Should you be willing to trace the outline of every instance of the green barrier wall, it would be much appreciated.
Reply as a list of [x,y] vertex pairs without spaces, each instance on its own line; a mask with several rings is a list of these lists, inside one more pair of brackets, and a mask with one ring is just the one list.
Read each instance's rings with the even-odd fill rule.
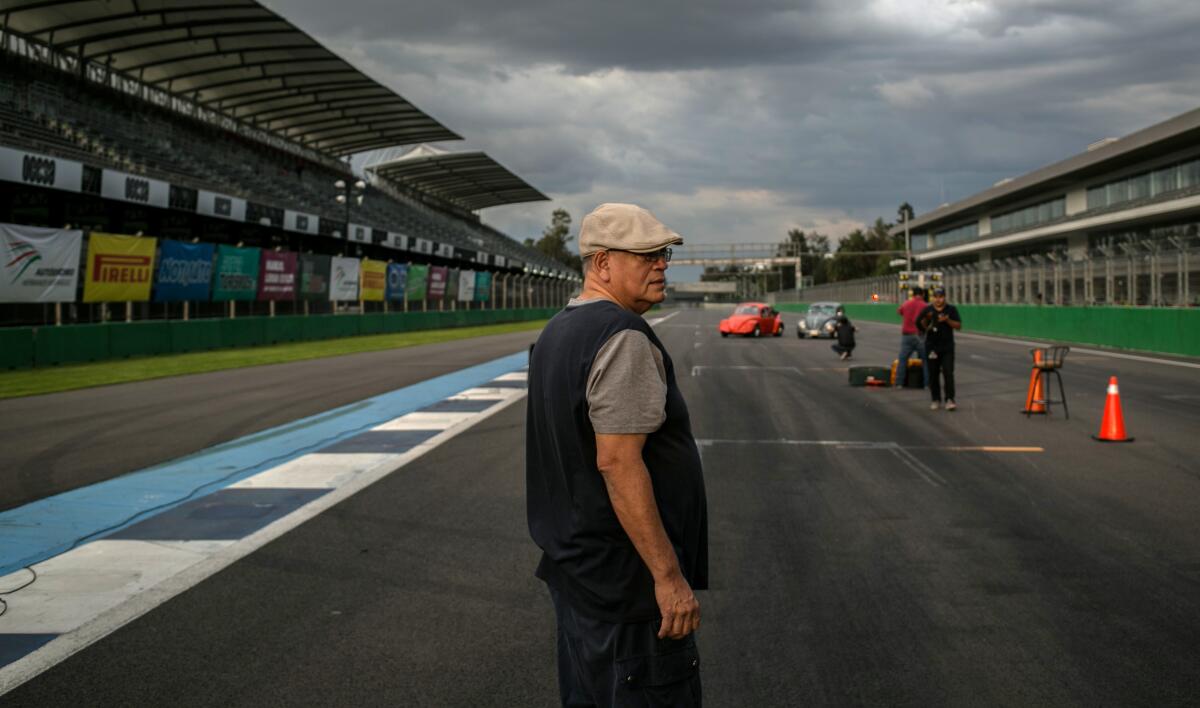
[[[1020,337],[1043,340],[1194,357],[1200,357],[1200,309],[1167,308],[1071,307],[1016,305],[956,305],[963,317],[964,331]],[[858,303],[846,303],[844,307],[849,318],[898,324],[900,320],[895,305]],[[779,304],[778,309],[789,312],[804,312],[808,306],[800,304]]]
[[33,365],[34,357],[34,328],[22,327],[20,328],[0,329],[0,369],[28,368]]
[[519,310],[489,310],[376,313],[361,315],[330,315],[263,317],[247,317],[232,319],[120,323],[0,329],[0,370],[99,361],[110,359],[203,351],[221,348],[246,347],[367,335],[546,319],[555,315],[557,308],[531,308]]
[[34,365],[92,362],[111,358],[109,331],[113,325],[79,325],[35,328],[34,340],[35,346]]

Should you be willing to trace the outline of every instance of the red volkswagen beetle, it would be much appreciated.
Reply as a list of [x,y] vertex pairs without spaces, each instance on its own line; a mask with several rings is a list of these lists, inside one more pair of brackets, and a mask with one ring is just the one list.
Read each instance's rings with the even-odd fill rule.
[[766,335],[781,336],[784,329],[784,325],[781,315],[768,304],[755,302],[749,302],[738,305],[732,315],[720,322],[719,328],[722,338],[732,334],[755,337]]

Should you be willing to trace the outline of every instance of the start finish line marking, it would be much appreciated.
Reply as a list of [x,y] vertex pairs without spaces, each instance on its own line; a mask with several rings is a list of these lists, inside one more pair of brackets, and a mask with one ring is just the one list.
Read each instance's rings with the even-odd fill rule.
[[776,439],[772,440],[716,439],[699,439],[696,444],[703,445],[732,444],[770,444],[800,446],[822,446],[843,449],[873,449],[888,450],[896,448],[911,450],[922,450],[964,452],[1014,453],[1041,453],[1045,451],[1043,447],[1037,446],[935,446],[903,445],[890,441],[807,440]]

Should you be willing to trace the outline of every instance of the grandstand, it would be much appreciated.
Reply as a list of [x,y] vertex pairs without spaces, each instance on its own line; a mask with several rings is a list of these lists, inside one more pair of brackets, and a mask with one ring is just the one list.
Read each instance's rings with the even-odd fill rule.
[[[478,208],[547,198],[484,155],[485,168],[500,171],[520,189],[498,192],[483,182],[461,182],[453,192],[446,192],[446,173],[391,181],[383,172],[368,171],[369,191],[361,204],[336,202],[336,181],[355,182],[346,156],[367,150],[459,139],[457,135],[392,91],[365,76],[303,32],[257,2],[6,2],[0,10],[0,164],[3,188],[0,197],[0,222],[129,234],[490,270],[559,286],[576,278],[567,268],[481,222]],[[0,323],[45,322],[44,306],[0,304]],[[155,308],[139,304],[135,318],[171,316],[169,308]],[[95,321],[95,309],[71,307],[72,321]],[[47,183],[29,164],[46,164],[59,183]],[[195,314],[219,314],[222,309],[200,307]],[[128,196],[132,183],[139,185],[135,199]]]

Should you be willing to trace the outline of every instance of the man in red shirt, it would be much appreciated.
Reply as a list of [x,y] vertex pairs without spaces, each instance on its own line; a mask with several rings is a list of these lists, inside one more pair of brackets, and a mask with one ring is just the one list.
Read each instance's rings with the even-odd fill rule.
[[927,305],[924,299],[924,293],[919,287],[911,289],[909,299],[899,307],[897,311],[902,317],[902,330],[901,343],[896,374],[896,387],[904,387],[907,374],[907,362],[911,353],[916,353],[922,361],[922,386],[927,385],[928,379],[927,364],[924,346],[917,325],[917,319]]

